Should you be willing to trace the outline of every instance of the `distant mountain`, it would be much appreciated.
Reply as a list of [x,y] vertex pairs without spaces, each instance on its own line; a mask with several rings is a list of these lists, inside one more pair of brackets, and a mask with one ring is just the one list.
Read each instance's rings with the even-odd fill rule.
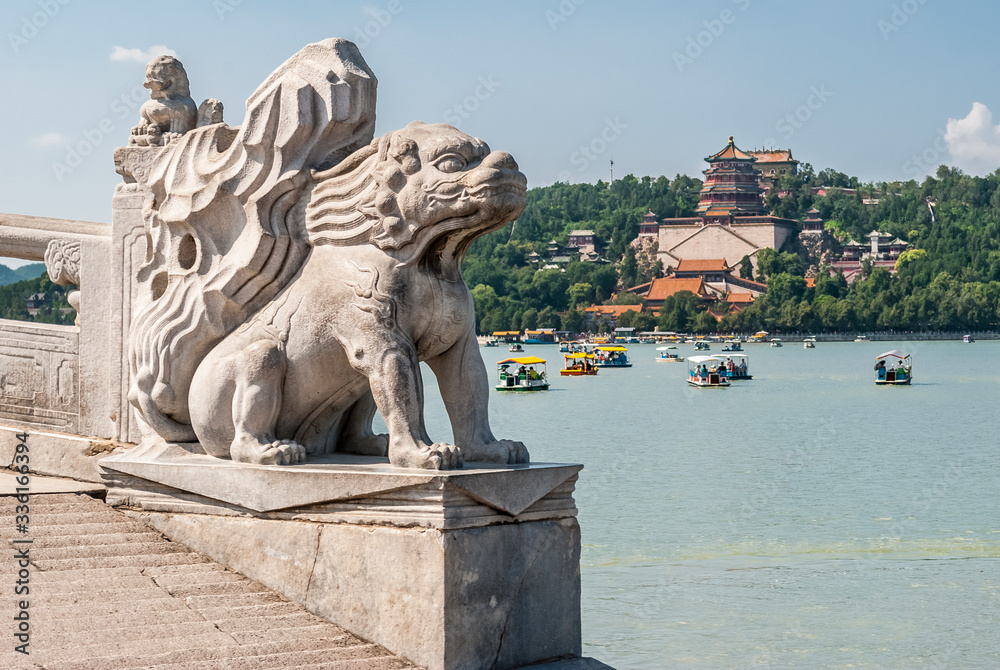
[[45,263],[33,263],[15,269],[11,269],[5,265],[0,265],[0,286],[11,284],[26,279],[33,279],[40,276],[46,272]]

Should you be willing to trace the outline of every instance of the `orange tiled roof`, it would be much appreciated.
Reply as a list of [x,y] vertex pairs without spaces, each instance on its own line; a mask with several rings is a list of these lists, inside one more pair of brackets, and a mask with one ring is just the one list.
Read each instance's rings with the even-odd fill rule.
[[710,162],[715,160],[736,159],[748,160],[754,157],[738,149],[735,145],[732,136],[730,136],[728,145],[724,149],[705,159]]
[[727,265],[725,259],[702,259],[694,260],[682,259],[674,269],[675,272],[725,272],[730,269]]
[[763,150],[759,151],[752,151],[748,153],[756,158],[758,163],[785,162],[799,162],[792,158],[791,150]]
[[805,279],[806,287],[809,288],[814,288],[816,284],[816,277],[810,277]]
[[735,304],[745,304],[752,303],[754,299],[752,293],[748,292],[731,292],[726,296],[726,300],[730,303]]
[[689,291],[700,297],[706,297],[706,292],[703,280],[700,278],[676,278],[673,277],[656,279],[651,283],[650,288],[645,297],[650,301],[661,301],[681,291]]

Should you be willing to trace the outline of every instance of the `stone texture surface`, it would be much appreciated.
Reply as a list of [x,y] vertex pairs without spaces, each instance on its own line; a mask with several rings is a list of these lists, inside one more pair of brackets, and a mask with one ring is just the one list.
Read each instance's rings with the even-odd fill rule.
[[322,525],[312,523],[249,519],[237,519],[202,515],[195,517],[187,515],[126,512],[143,520],[159,531],[194,550],[211,556],[219,563],[271,586],[296,602],[305,604],[313,573]]
[[433,670],[506,670],[542,660],[580,654],[579,527],[574,518],[446,531],[437,529],[301,523],[182,514],[135,513],[160,532],[304,604],[308,609]]
[[[511,156],[449,126],[418,123],[373,140],[377,82],[354,43],[333,39],[309,45],[280,66],[248,100],[245,123],[238,129],[221,122],[219,105],[205,103],[202,126],[196,127],[184,69],[176,59],[161,56],[147,67],[147,82],[154,99],[142,107],[143,122],[133,130],[130,147],[115,154],[119,170],[131,183],[118,194],[148,193],[142,213],[147,254],[140,267],[122,278],[134,285],[127,319],[130,367],[127,397],[136,410],[135,424],[143,436],[177,442],[199,442],[209,455],[257,465],[300,463],[310,454],[338,451],[387,456],[394,465],[447,470],[466,462],[523,463],[529,456],[522,442],[495,439],[488,422],[489,381],[475,342],[473,301],[460,276],[461,251],[473,240],[512,221],[524,207],[526,181]],[[438,376],[458,444],[434,443],[423,428],[419,361],[428,361]],[[387,420],[389,436],[375,436],[370,425],[377,407]]]
[[[234,670],[244,668],[299,668],[339,670],[386,670],[418,667],[316,616],[265,587],[175,543],[95,499],[81,494],[32,495],[30,606],[32,633],[29,657],[15,653],[11,643],[0,649],[0,667],[70,670],[121,670],[153,667],[174,670]],[[0,539],[7,554],[13,556],[15,498],[0,496]],[[0,600],[0,617],[12,621],[15,604],[14,596]],[[12,582],[17,563],[0,560],[0,578]]]
[[[103,494],[105,490],[104,485],[75,480],[31,475],[28,486],[31,495],[40,494],[67,493],[84,493]],[[16,490],[20,485],[17,481],[20,475],[7,472],[0,472],[0,495],[16,495]]]
[[51,245],[71,251],[72,271],[61,278],[79,283],[81,291],[71,296],[78,313],[77,326],[59,326],[0,320],[3,344],[0,348],[0,367],[10,370],[18,383],[0,385],[0,419],[14,425],[57,430],[107,439],[117,439],[116,414],[112,408],[109,390],[115,386],[110,376],[113,368],[108,359],[108,345],[115,327],[111,306],[118,302],[119,291],[114,281],[116,263],[109,262],[111,245],[109,224],[5,214],[0,214],[0,255],[42,262]]
[[136,448],[104,459],[101,464],[104,469],[130,475],[257,512],[280,510],[340,500],[360,500],[390,491],[418,487],[434,491],[446,485],[457,487],[474,500],[515,517],[580,471],[583,466],[566,464],[528,464],[517,466],[501,466],[470,463],[465,469],[436,473],[393,466],[383,457],[368,457],[340,454],[320,456],[305,464],[268,467],[220,460],[212,457],[194,454],[178,445],[150,445]]
[[9,466],[13,461],[14,451],[18,443],[17,434],[23,430],[27,430],[30,459],[29,463],[30,471],[37,474],[68,478],[101,484],[102,478],[98,462],[110,454],[124,452],[130,445],[123,445],[112,441],[79,437],[74,435],[40,432],[30,429],[11,427],[0,425],[0,463]]

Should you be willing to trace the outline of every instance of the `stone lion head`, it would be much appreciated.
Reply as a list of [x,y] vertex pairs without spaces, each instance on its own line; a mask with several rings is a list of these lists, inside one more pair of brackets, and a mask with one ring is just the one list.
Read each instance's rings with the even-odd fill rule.
[[190,97],[190,86],[188,77],[182,64],[177,58],[167,55],[162,55],[153,59],[146,67],[146,80],[143,85],[150,90],[150,98],[155,99],[173,99]]
[[406,263],[421,257],[432,243],[447,245],[454,256],[461,256],[475,238],[497,229],[516,218],[525,207],[526,179],[509,153],[491,150],[486,143],[449,125],[414,122],[402,129],[377,138],[330,170],[314,173],[314,183],[306,208],[306,230],[311,244],[350,245],[372,243]]

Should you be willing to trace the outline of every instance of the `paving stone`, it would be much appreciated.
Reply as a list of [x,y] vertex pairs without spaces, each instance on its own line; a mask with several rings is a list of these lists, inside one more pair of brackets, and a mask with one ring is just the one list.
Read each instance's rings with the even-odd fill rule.
[[[309,612],[265,587],[173,542],[94,498],[81,494],[50,494],[31,497],[31,616],[31,658],[25,659],[9,650],[0,650],[0,668],[43,670],[132,670],[144,667],[159,670],[238,670],[292,668],[315,670],[392,670],[417,667]],[[13,499],[0,497],[0,545],[13,554]],[[0,601],[0,618],[7,620],[15,612],[13,598]],[[19,569],[14,561],[0,561],[0,574],[13,575]]]

